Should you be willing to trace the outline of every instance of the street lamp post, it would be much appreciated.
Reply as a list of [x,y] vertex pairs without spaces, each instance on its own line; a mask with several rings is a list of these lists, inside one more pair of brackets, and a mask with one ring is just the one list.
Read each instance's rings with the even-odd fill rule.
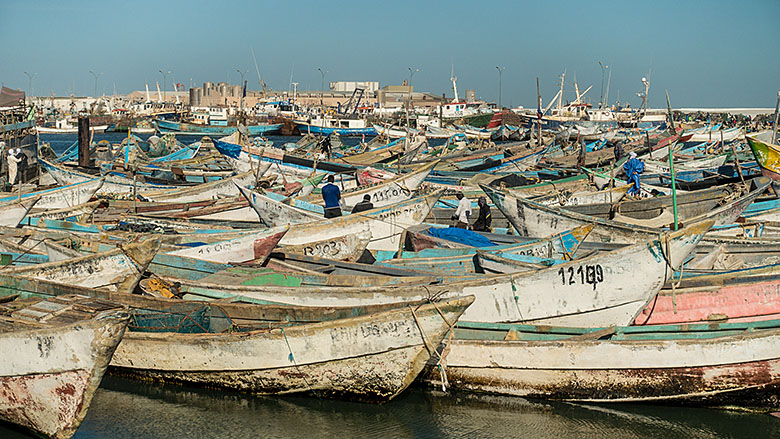
[[33,94],[32,88],[32,84],[33,76],[34,78],[37,74],[38,73],[33,73],[31,74],[25,71],[24,74],[27,75],[29,80],[28,85],[28,92],[31,98],[32,98]]
[[164,104],[166,101],[166,97],[167,93],[166,84],[167,75],[172,73],[171,72],[170,70],[164,72],[161,69],[157,71],[159,71],[163,77],[163,100]]
[[316,69],[321,73],[321,105],[323,108],[323,114],[324,112],[324,106],[323,102],[324,90],[324,81],[325,77],[328,72],[327,70],[323,71],[320,67]]
[[600,64],[602,72],[601,91],[601,95],[599,108],[603,108],[605,106],[604,97],[604,86],[605,72],[609,67],[608,65],[604,65],[600,60],[599,62],[599,66]]
[[248,71],[249,70],[242,72],[239,68],[235,70],[240,74],[241,78],[241,82],[242,92],[239,101],[239,110],[243,110],[243,97],[244,91],[245,75]]
[[98,77],[104,74],[102,73],[95,73],[94,71],[90,70],[89,72],[93,75],[95,79],[94,94],[94,98],[97,99],[97,89]]
[[498,71],[499,75],[499,83],[498,102],[499,110],[502,109],[502,72],[506,69],[505,65],[504,67],[495,66]]

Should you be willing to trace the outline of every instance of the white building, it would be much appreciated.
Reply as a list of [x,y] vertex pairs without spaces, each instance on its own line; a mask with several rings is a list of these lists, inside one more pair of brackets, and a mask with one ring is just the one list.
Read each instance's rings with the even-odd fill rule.
[[373,96],[374,93],[379,90],[379,82],[375,81],[337,81],[333,82],[330,82],[329,86],[330,90],[340,92],[353,92],[357,88],[363,88],[367,94]]

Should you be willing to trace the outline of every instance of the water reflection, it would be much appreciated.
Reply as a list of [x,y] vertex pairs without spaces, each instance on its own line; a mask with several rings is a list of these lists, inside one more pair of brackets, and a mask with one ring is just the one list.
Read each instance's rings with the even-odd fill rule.
[[[414,387],[394,401],[379,406],[302,397],[267,397],[197,388],[139,382],[117,377],[106,377],[92,404],[87,417],[75,438],[209,438],[218,437],[241,438],[409,438],[507,438],[532,437],[536,439],[589,438],[673,438],[780,437],[780,419],[767,415],[750,414],[704,409],[640,405],[597,405],[534,401],[517,398],[461,393],[450,394]],[[26,437],[15,432],[0,427],[0,437]]]

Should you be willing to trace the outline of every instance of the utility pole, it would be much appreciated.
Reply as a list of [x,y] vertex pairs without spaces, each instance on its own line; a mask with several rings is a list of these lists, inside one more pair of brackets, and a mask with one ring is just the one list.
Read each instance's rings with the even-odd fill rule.
[[32,83],[33,77],[34,77],[38,74],[37,73],[33,73],[31,74],[25,71],[24,74],[27,75],[29,80],[28,85],[28,93],[30,96],[31,98],[33,95],[32,87]]
[[498,69],[499,77],[499,83],[498,102],[499,109],[500,111],[503,107],[501,102],[502,98],[502,74],[503,70],[505,70],[506,66],[502,67],[496,66],[497,71]]
[[165,103],[166,99],[166,83],[167,75],[172,73],[169,71],[164,72],[164,71],[160,69],[159,71],[163,77],[163,103]]

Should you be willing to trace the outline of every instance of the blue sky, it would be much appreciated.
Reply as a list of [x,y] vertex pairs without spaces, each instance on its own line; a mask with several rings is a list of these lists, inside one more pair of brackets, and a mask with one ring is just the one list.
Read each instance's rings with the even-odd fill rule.
[[450,71],[454,62],[460,96],[467,89],[475,89],[478,97],[496,101],[499,92],[496,65],[504,66],[502,104],[536,106],[536,77],[540,77],[543,100],[547,103],[557,91],[559,75],[566,69],[569,91],[576,74],[581,90],[593,86],[587,97],[598,103],[601,89],[601,60],[612,69],[610,103],[618,97],[637,106],[642,77],[651,70],[650,106],[665,106],[664,89],[668,89],[675,107],[773,107],[780,84],[780,1],[499,1],[482,2],[470,1],[428,2],[416,1],[182,1],[49,1],[1,0],[0,5],[0,79],[6,86],[28,89],[28,79],[24,72],[37,73],[32,82],[35,93],[92,95],[95,83],[90,70],[100,74],[97,91],[126,93],[163,79],[158,70],[171,71],[166,83],[200,84],[204,81],[239,83],[237,69],[248,70],[249,89],[260,88],[249,46],[253,46],[264,81],[274,89],[288,90],[291,72],[300,89],[320,89],[319,67],[328,72],[325,80],[374,80],[383,85],[400,83],[408,77],[408,67],[421,70],[413,78],[415,89],[451,96]]

